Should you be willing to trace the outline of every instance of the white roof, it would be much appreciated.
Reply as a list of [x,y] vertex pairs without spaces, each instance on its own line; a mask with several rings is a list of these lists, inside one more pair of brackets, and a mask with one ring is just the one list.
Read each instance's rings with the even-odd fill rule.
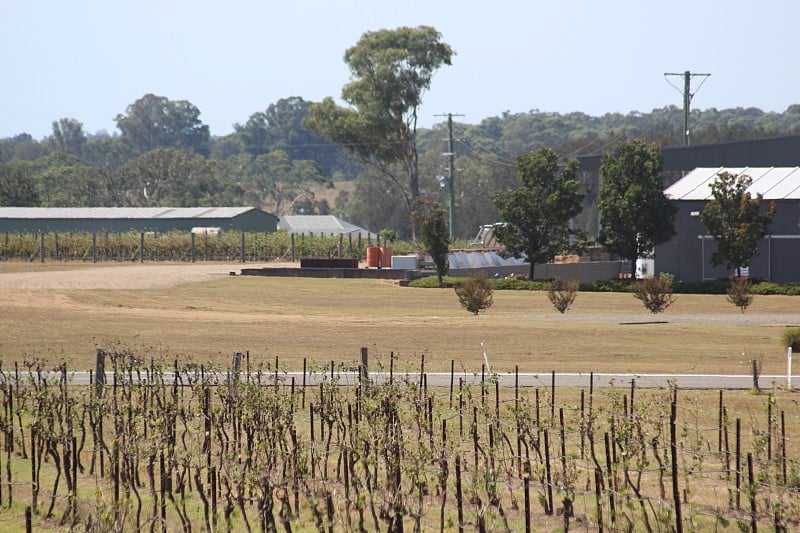
[[186,219],[191,218],[204,219],[233,218],[256,208],[250,207],[203,207],[181,208],[162,207],[148,208],[115,208],[99,207],[77,208],[45,208],[23,207],[0,207],[0,218],[25,219]]
[[279,217],[278,225],[279,229],[283,229],[291,233],[343,234],[372,234],[368,230],[342,220],[335,216],[331,215],[286,215]]
[[665,190],[665,195],[671,199],[680,200],[711,200],[711,185],[719,174],[723,172],[739,175],[746,174],[752,179],[752,183],[748,190],[753,196],[760,194],[767,200],[800,200],[800,167],[728,167],[706,168],[695,168],[680,180]]

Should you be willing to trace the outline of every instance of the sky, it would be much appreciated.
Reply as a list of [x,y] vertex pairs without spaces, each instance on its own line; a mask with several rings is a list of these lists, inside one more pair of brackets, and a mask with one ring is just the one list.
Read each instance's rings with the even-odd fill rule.
[[456,53],[451,65],[438,70],[419,110],[419,127],[430,127],[445,120],[443,114],[454,113],[458,122],[476,124],[488,117],[533,111],[566,113],[580,111],[596,117],[607,113],[647,112],[670,105],[682,107],[682,77],[664,78],[667,72],[709,73],[709,78],[692,78],[692,109],[752,107],[779,112],[800,101],[797,28],[800,5],[796,0],[680,0],[662,1],[624,0],[459,0],[304,0],[0,0],[0,139],[27,132],[37,140],[52,134],[52,121],[70,117],[83,123],[86,133],[117,132],[114,118],[146,93],[194,103],[214,137],[229,134],[235,125],[280,99],[297,96],[313,102],[331,96],[337,99],[351,76],[342,56],[365,32],[406,26],[433,25]]

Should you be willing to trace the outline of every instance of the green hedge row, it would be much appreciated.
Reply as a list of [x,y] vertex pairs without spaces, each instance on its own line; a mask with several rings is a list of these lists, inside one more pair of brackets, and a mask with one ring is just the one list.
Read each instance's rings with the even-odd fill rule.
[[[711,280],[690,282],[674,281],[673,290],[675,294],[726,294],[730,283],[726,280]],[[757,281],[752,284],[751,293],[758,295],[787,295],[796,296],[800,295],[800,283],[779,283],[764,281]],[[585,292],[632,292],[632,281],[624,279],[606,280],[581,283],[579,290]],[[494,290],[528,290],[539,291],[548,290],[551,282],[545,281],[531,281],[499,278],[501,279],[491,279]],[[409,282],[411,287],[424,288],[434,288],[438,287],[436,276],[430,276]],[[445,288],[454,288],[467,278],[451,277],[444,277],[443,281]]]

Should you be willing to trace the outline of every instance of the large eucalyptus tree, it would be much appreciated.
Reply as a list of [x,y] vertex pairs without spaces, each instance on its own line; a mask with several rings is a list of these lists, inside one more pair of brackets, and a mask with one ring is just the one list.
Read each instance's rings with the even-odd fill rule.
[[341,97],[350,107],[338,106],[330,96],[311,107],[309,116],[304,120],[304,125],[336,143],[346,147],[363,162],[379,171],[379,175],[392,181],[401,191],[410,214],[420,194],[417,146],[417,113],[424,93],[430,86],[433,75],[443,65],[450,65],[454,50],[442,41],[440,33],[431,26],[420,26],[415,28],[403,27],[392,30],[385,29],[365,33],[356,44],[345,52],[344,60],[352,73],[352,81],[343,87]]

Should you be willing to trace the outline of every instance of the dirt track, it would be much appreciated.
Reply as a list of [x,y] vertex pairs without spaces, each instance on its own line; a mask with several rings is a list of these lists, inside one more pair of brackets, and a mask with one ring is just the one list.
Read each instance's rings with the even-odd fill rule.
[[238,275],[242,268],[258,268],[266,265],[255,263],[205,263],[180,265],[143,264],[103,266],[96,266],[66,270],[55,270],[20,272],[8,272],[0,273],[0,288],[5,289],[144,289],[169,287],[186,283],[206,281],[227,276],[233,271]]
[[[228,276],[233,272],[239,275],[242,268],[260,268],[266,266],[296,266],[296,263],[235,263],[157,264],[152,263],[146,264],[88,265],[70,269],[0,272],[0,289],[114,289],[118,290],[164,288],[188,283],[207,281]],[[529,315],[531,320],[570,320],[639,324],[662,320],[674,323],[707,323],[774,326],[800,325],[800,307],[796,313],[759,313],[754,310],[743,313],[731,313],[710,315],[675,313],[671,310],[663,315],[571,313],[567,316],[555,316],[551,313]]]

